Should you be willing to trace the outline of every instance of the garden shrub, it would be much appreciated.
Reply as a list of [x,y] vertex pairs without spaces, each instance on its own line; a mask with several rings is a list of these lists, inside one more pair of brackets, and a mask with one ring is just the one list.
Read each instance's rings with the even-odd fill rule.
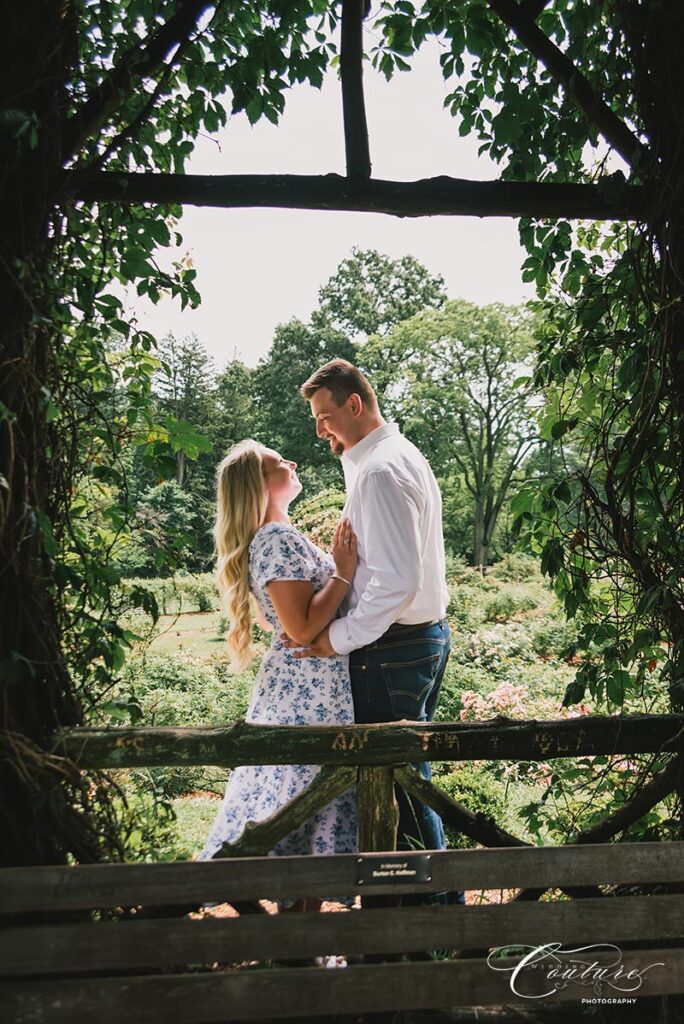
[[215,585],[213,579],[209,585],[204,581],[200,581],[188,588],[189,594],[195,603],[196,610],[201,613],[210,612],[216,610],[218,606],[218,599]]
[[461,555],[451,552],[447,552],[445,557],[446,573],[446,578],[448,583],[461,582],[469,581],[473,575],[480,575],[473,567],[469,565]]
[[532,647],[529,629],[520,623],[496,624],[471,637],[462,654],[469,664],[485,670],[494,678],[499,679],[503,675],[509,675],[512,661],[526,662],[535,661],[537,656]]
[[528,554],[520,552],[514,552],[504,555],[502,559],[493,565],[490,570],[491,575],[504,582],[523,582],[540,577],[540,571],[538,559]]
[[[463,762],[454,767],[446,774],[435,774],[433,780],[436,785],[454,799],[461,803],[472,813],[484,815],[500,823],[504,819],[505,809],[502,784],[496,780],[486,767],[467,762]],[[476,842],[450,826],[445,825],[448,846],[456,848],[470,848],[476,846]]]
[[143,710],[143,724],[172,726],[191,725],[221,725],[245,716],[255,671],[253,666],[237,676],[230,675],[225,664],[221,662],[207,663],[185,651],[179,651],[172,654],[160,654],[148,653],[145,657],[132,658],[125,667],[122,679],[122,689],[135,694]]
[[150,772],[145,772],[145,779],[141,778],[142,772],[119,772],[117,780],[120,795],[114,799],[114,807],[122,826],[120,833],[126,861],[156,862],[175,859],[176,831],[175,813],[170,799],[162,787],[158,786]]
[[494,581],[490,581],[485,573],[484,575],[479,568],[469,565],[461,556],[450,553],[446,554],[446,579],[449,587],[465,585],[478,591],[490,592],[496,590],[499,585]]
[[327,551],[331,546],[335,530],[346,500],[346,495],[335,487],[328,487],[315,494],[310,498],[302,498],[296,504],[292,512],[292,522],[298,529],[304,533],[317,545]]
[[508,681],[503,681],[494,689],[484,696],[472,691],[464,691],[461,696],[461,709],[459,714],[460,720],[486,720],[498,716],[524,718],[528,715],[525,703],[527,695],[525,688]]
[[456,627],[474,630],[482,621],[483,617],[479,591],[474,588],[463,584],[449,586],[449,602],[447,608],[447,617]]
[[484,617],[486,622],[508,622],[514,615],[531,610],[537,607],[538,603],[533,596],[525,592],[504,591],[489,599],[484,605]]
[[518,662],[508,675],[509,679],[526,690],[526,704],[529,718],[556,719],[570,713],[570,709],[563,709],[562,702],[568,683],[574,678],[575,670],[563,662],[555,661],[540,662],[536,659],[527,663]]
[[537,654],[547,657],[566,658],[572,657],[576,651],[578,628],[575,622],[550,616],[538,621],[532,632],[532,645]]
[[478,667],[466,664],[461,664],[451,658],[447,665],[442,685],[436,715],[436,720],[458,722],[460,718],[460,712],[462,708],[462,696],[464,692],[471,691],[485,694],[492,686],[492,680],[487,672]]

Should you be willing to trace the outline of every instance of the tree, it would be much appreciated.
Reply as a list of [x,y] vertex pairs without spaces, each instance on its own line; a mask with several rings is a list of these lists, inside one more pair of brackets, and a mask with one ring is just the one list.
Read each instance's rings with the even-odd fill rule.
[[346,336],[325,323],[306,324],[294,319],[277,327],[274,340],[268,354],[257,366],[254,378],[255,399],[259,413],[258,440],[279,450],[284,456],[297,462],[300,467],[299,474],[308,491],[339,482],[338,462],[330,453],[328,445],[317,440],[309,407],[300,394],[300,386],[319,366],[333,358],[342,358],[355,361],[356,353],[353,345]]
[[437,474],[460,476],[471,500],[473,529],[472,554],[474,564],[486,566],[498,520],[517,471],[538,437],[534,417],[534,392],[531,380],[532,326],[530,317],[520,308],[492,305],[480,308],[462,300],[448,302],[442,311],[427,310],[394,327],[385,338],[373,337],[358,353],[377,386],[384,408],[427,456]]
[[254,435],[257,428],[257,410],[254,394],[254,384],[255,372],[235,356],[217,376],[215,387],[216,411],[214,421],[209,425],[208,434],[212,441],[213,452],[218,461],[232,444]]
[[384,335],[395,325],[426,308],[441,308],[446,298],[443,279],[439,276],[432,276],[420,262],[410,255],[395,260],[374,250],[363,250],[353,247],[351,255],[341,262],[335,273],[319,291],[319,315],[339,330],[345,332],[353,338],[375,334]]
[[[161,366],[155,381],[156,404],[162,419],[167,416],[173,421],[202,430],[212,421],[215,412],[213,382],[215,370],[212,360],[195,334],[179,340],[171,333],[161,341],[159,348]],[[188,473],[187,454],[182,445],[176,453],[177,466],[176,481],[180,488],[186,487]],[[205,451],[209,449],[208,443],[203,446]]]
[[[126,462],[130,468],[127,491],[121,498],[131,514],[130,525],[134,536],[129,544],[122,538],[122,554],[117,554],[116,565],[129,575],[132,571],[135,558],[146,572],[154,565],[160,574],[172,572],[179,566],[205,568],[213,549],[210,530],[213,515],[215,459],[210,436],[217,413],[214,364],[196,335],[178,339],[169,333],[159,344],[157,367],[153,381],[153,408],[158,425],[147,435],[171,450],[161,459],[151,459],[145,448],[134,444],[129,447]],[[193,529],[189,529],[181,514],[173,515],[170,509],[157,507],[160,496],[171,493],[164,489],[166,475],[172,471],[176,487],[186,492],[192,511]],[[164,515],[163,543],[155,542],[155,531],[160,515]],[[152,502],[150,496],[158,493],[159,497]]]
[[[218,375],[205,349],[195,336],[179,340],[169,334],[160,344],[161,365],[155,376],[155,407],[163,432],[165,423],[173,423],[175,432],[174,477],[177,486],[183,490],[192,509],[191,527],[182,525],[182,516],[167,515],[164,524],[166,542],[157,546],[156,571],[161,574],[181,566],[185,568],[206,568],[213,552],[211,530],[215,507],[216,467],[232,443],[256,433],[257,427],[253,395],[253,371],[234,358]],[[136,535],[143,531],[146,539],[135,536],[117,562],[128,575],[133,574],[133,562],[148,570],[153,565],[154,529],[159,510],[149,498],[159,486],[159,475],[145,464],[143,452],[134,448],[130,452],[130,504],[136,515],[131,526]],[[169,553],[165,563],[158,563],[164,552]],[[171,538],[175,524],[179,536]]]
[[134,526],[131,536],[118,554],[117,565],[125,576],[159,575],[161,571],[180,568],[189,571],[206,571],[212,548],[210,537],[204,536],[210,533],[211,520],[202,504],[190,493],[173,480],[168,480],[146,490],[136,508]]

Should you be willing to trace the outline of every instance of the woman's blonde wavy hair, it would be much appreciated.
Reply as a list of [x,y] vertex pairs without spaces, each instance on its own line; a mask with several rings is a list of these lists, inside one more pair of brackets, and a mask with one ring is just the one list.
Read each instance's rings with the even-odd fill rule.
[[249,662],[252,656],[252,610],[249,586],[249,545],[263,521],[266,509],[267,495],[262,466],[262,447],[253,439],[246,439],[233,446],[217,468],[217,509],[214,533],[217,560],[216,577],[222,605],[231,622],[227,638],[231,654],[230,669],[236,673]]

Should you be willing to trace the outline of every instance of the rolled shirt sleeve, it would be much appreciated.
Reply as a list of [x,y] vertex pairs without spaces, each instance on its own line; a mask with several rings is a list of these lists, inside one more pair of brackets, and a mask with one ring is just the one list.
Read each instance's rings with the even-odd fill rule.
[[423,497],[409,481],[401,480],[384,467],[369,473],[359,484],[366,525],[365,534],[365,554],[370,576],[356,607],[345,616],[332,622],[329,628],[330,642],[337,653],[345,655],[380,638],[411,601],[422,585],[423,569],[421,562],[420,517]]

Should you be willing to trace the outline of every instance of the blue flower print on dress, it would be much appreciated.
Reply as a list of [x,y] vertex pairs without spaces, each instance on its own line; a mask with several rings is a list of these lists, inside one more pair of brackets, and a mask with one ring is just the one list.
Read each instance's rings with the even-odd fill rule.
[[[249,548],[249,585],[263,615],[274,628],[271,647],[265,655],[255,680],[246,721],[278,725],[349,724],[354,720],[347,656],[297,659],[279,638],[283,630],[267,590],[267,584],[274,580],[310,580],[315,592],[322,588],[335,570],[334,561],[290,524],[269,523],[258,530]],[[311,783],[320,770],[317,766],[262,765],[237,767],[231,774],[221,806],[199,859],[208,860],[216,854],[224,843],[236,843],[248,822],[260,822],[274,813]],[[279,855],[345,853],[357,850],[356,804],[354,791],[350,790],[336,799],[280,842],[272,852]]]

